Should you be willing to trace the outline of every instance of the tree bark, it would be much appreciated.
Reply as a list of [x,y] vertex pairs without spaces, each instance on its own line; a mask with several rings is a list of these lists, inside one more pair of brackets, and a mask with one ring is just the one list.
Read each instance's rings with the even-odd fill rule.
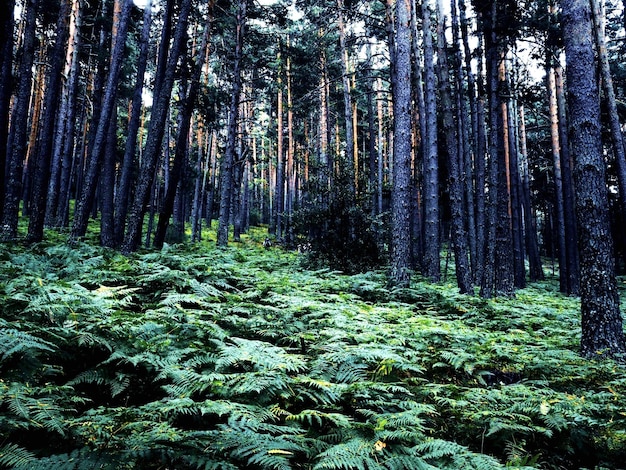
[[28,242],[40,242],[43,238],[47,191],[50,175],[51,154],[53,149],[54,123],[57,112],[62,80],[62,75],[65,53],[69,32],[69,19],[71,7],[69,0],[63,0],[60,6],[56,29],[56,37],[50,58],[50,66],[47,76],[41,131],[39,135],[39,146],[34,161],[32,188],[30,203],[30,218],[27,237]]
[[2,215],[2,221],[0,225],[0,239],[5,240],[11,240],[17,238],[20,199],[22,192],[23,167],[27,152],[27,146],[29,134],[27,126],[32,82],[32,72],[34,60],[37,10],[39,6],[39,0],[29,0],[25,5],[25,12],[22,53],[18,74],[19,78],[11,120],[12,145],[9,149],[6,178],[3,182],[5,193]]
[[463,207],[463,184],[461,178],[461,156],[459,152],[458,141],[459,137],[457,133],[458,127],[454,119],[455,107],[452,102],[452,97],[447,56],[444,27],[443,0],[439,0],[437,33],[438,43],[438,71],[439,85],[443,118],[443,128],[448,159],[448,174],[449,194],[451,210],[451,229],[452,243],[454,247],[456,277],[459,290],[461,294],[473,293],[469,260],[469,244],[466,228],[467,217]]
[[149,49],[150,29],[152,22],[152,1],[148,0],[144,8],[143,25],[140,40],[140,48],[137,66],[137,71],[131,106],[131,113],[129,121],[125,150],[123,157],[115,198],[114,231],[115,245],[119,246],[123,240],[126,218],[128,211],[131,182],[137,147],[137,139],[141,123],[142,107],[142,97],[144,85],[144,79],[147,63]]
[[[115,125],[112,120],[116,103],[117,90],[124,54],[125,45],[130,21],[130,16],[133,5],[132,0],[122,0],[121,10],[117,24],[117,29],[114,42],[102,104],[102,108],[94,141],[87,164],[87,168],[80,196],[76,203],[76,209],[70,237],[70,244],[85,236],[89,219],[89,214],[92,207],[98,182],[98,177],[106,149],[109,126]],[[106,242],[112,244],[112,240]]]
[[229,112],[227,135],[227,143],[220,171],[220,205],[217,240],[217,246],[226,246],[228,242],[228,235],[230,222],[232,197],[234,192],[234,170],[240,99],[242,88],[241,63],[243,54],[243,43],[245,35],[246,11],[246,0],[239,0],[236,13],[235,49],[233,67],[233,82]]
[[411,253],[411,228],[410,224],[411,208],[411,52],[411,38],[409,1],[401,0],[395,1],[387,0],[388,15],[392,15],[393,7],[395,3],[395,18],[393,22],[395,31],[393,41],[389,46],[394,49],[391,55],[394,128],[394,153],[391,219],[392,234],[391,249],[391,265],[390,280],[393,285],[404,287],[408,287],[410,283]]
[[434,51],[431,26],[431,0],[423,0],[422,7],[424,54],[424,82],[426,102],[425,117],[426,132],[424,137],[423,180],[424,206],[424,241],[423,274],[435,283],[440,280],[440,234],[439,227],[440,223],[439,196],[439,176],[437,127],[436,79],[434,65]]
[[188,152],[188,144],[192,115],[197,101],[200,88],[200,81],[206,55],[205,51],[208,43],[210,32],[210,24],[213,16],[209,14],[205,26],[200,47],[197,55],[195,67],[186,95],[183,102],[180,119],[180,124],[176,143],[176,147],[174,159],[171,170],[168,187],[159,216],[157,227],[154,239],[154,246],[159,249],[163,247],[166,233],[170,218],[173,212],[174,206],[174,201],[177,189],[182,176]]
[[13,48],[14,14],[15,0],[6,0],[0,7],[0,121],[0,220],[2,217],[5,194],[5,171],[8,158],[8,151],[9,113],[13,84],[12,70],[13,62]]
[[123,253],[130,253],[136,250],[140,242],[142,228],[146,207],[149,201],[156,168],[165,131],[166,120],[168,115],[170,98],[176,72],[178,60],[185,46],[187,27],[191,6],[191,0],[182,0],[178,20],[174,34],[174,38],[163,76],[163,81],[155,98],[141,167],[133,201],[129,211],[127,230],[121,247]]
[[571,151],[575,158],[574,173],[576,192],[576,208],[578,220],[581,276],[580,281],[582,326],[581,352],[584,357],[597,357],[601,354],[611,356],[626,353],[626,347],[620,310],[609,218],[608,199],[602,150],[598,83],[595,76],[596,64],[592,41],[593,35],[592,14],[589,2],[585,0],[562,0],[564,41],[567,64],[566,74],[568,86],[569,132]]

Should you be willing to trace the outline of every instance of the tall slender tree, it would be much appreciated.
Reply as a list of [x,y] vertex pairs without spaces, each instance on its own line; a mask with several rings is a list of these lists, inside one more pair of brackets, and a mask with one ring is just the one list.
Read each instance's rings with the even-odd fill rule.
[[426,98],[425,109],[425,131],[423,148],[424,152],[423,165],[424,233],[424,244],[423,271],[424,275],[434,281],[438,281],[440,277],[440,219],[439,196],[439,172],[437,130],[437,106],[436,79],[434,63],[434,50],[431,25],[432,11],[432,0],[423,0],[422,5],[422,11],[424,51],[424,93]]
[[247,8],[247,0],[239,0],[236,5],[235,18],[235,47],[233,65],[233,79],[229,109],[227,136],[227,142],[220,170],[220,204],[217,241],[217,246],[226,246],[228,242],[228,236],[232,207],[231,203],[234,190],[234,170],[240,102],[242,90],[242,64]]
[[411,34],[410,21],[411,17],[409,2],[405,0],[387,1],[388,8],[391,17],[395,8],[395,15],[393,19],[394,30],[393,39],[390,43],[392,66],[392,88],[394,112],[394,135],[392,204],[391,213],[392,221],[391,268],[390,278],[392,283],[398,286],[406,287],[410,284],[411,250],[410,242],[411,238],[410,216],[411,212],[411,96]]
[[33,78],[33,66],[35,54],[36,25],[37,13],[39,6],[39,0],[28,0],[24,5],[23,41],[20,64],[18,70],[18,83],[11,118],[12,145],[8,149],[6,180],[3,180],[5,193],[0,230],[0,235],[3,240],[15,239],[17,235],[20,199],[22,194],[23,167],[27,152],[29,130],[27,126],[31,91]]
[[570,146],[575,159],[574,174],[576,193],[576,208],[578,220],[581,276],[580,280],[581,308],[582,321],[581,352],[585,357],[596,357],[600,354],[617,355],[626,353],[626,345],[619,306],[619,295],[614,271],[615,267],[610,227],[607,192],[601,135],[599,87],[595,72],[597,66],[593,44],[593,24],[591,6],[587,0],[562,0],[563,33],[566,57],[566,74],[568,86],[568,105],[570,121]]
[[63,66],[69,33],[69,20],[71,9],[71,0],[62,0],[59,7],[58,17],[56,27],[56,35],[53,48],[49,58],[50,66],[48,70],[46,82],[46,92],[44,97],[42,122],[40,127],[39,144],[34,158],[32,188],[30,203],[30,217],[27,238],[29,242],[37,242],[43,240],[46,205],[46,198],[50,175],[50,165],[53,146],[55,122],[59,103],[59,97],[61,90]]
[[7,151],[9,124],[9,111],[12,88],[13,46],[14,14],[15,0],[6,0],[0,7],[0,183],[0,216],[1,220],[3,210],[5,193],[4,185],[5,177],[5,171],[7,160]]

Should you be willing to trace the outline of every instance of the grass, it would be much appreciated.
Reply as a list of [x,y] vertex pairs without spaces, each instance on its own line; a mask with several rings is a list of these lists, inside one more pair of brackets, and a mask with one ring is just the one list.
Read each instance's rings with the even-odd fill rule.
[[626,368],[610,360],[584,361],[578,354],[580,324],[577,299],[560,295],[554,279],[527,287],[511,299],[486,299],[458,295],[455,285],[414,282],[410,289],[388,289],[382,271],[350,276],[324,269],[313,271],[302,268],[297,253],[262,248],[264,233],[255,230],[228,248],[215,248],[211,242],[186,246],[170,245],[160,252],[145,251],[128,257],[86,243],[70,249],[58,239],[26,248],[16,245],[0,245],[0,468],[217,468],[274,469],[474,468],[620,469],[626,460]]

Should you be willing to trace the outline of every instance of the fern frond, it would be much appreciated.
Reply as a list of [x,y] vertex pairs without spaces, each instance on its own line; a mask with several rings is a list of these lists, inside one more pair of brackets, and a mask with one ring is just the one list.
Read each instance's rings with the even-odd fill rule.
[[17,468],[28,468],[31,463],[35,460],[35,455],[31,452],[15,444],[8,443],[0,447],[0,467]]

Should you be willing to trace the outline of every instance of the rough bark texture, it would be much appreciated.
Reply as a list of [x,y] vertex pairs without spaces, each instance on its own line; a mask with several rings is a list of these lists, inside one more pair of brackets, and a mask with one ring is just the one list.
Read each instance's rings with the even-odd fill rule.
[[246,0],[240,0],[237,9],[235,49],[233,68],[233,86],[231,92],[231,98],[229,110],[229,117],[227,135],[227,143],[220,171],[220,207],[217,240],[217,246],[226,246],[228,242],[228,235],[234,189],[234,171],[240,98],[242,87],[241,66],[245,24],[246,20]]
[[137,65],[137,72],[132,100],[131,111],[124,155],[115,197],[114,232],[116,246],[122,243],[124,233],[125,223],[128,210],[131,181],[137,146],[137,137],[141,122],[142,104],[142,95],[144,84],[144,79],[147,63],[152,15],[151,1],[148,1],[144,9],[142,33],[140,39],[140,50]]
[[14,20],[13,15],[15,0],[6,0],[0,7],[0,119],[0,219],[2,215],[4,204],[4,193],[5,170],[7,159],[7,150],[9,119],[9,109],[12,90],[13,40]]
[[53,146],[54,130],[61,86],[65,52],[69,31],[69,18],[71,6],[69,0],[63,0],[60,6],[56,29],[56,37],[50,58],[50,66],[47,76],[41,131],[39,137],[39,145],[35,157],[33,172],[32,190],[30,202],[30,219],[27,238],[29,242],[37,242],[43,239],[47,191],[50,175],[50,165]]
[[431,25],[431,0],[424,0],[422,4],[422,11],[424,42],[424,82],[426,102],[426,133],[424,137],[423,189],[424,195],[424,243],[423,274],[435,282],[440,279],[440,236],[439,227],[440,221],[439,212],[439,172],[437,131],[436,77],[434,67],[434,56]]
[[163,80],[153,106],[146,144],[143,155],[144,156],[133,201],[129,211],[128,224],[122,247],[123,253],[129,253],[135,251],[140,243],[143,221],[147,205],[149,201],[153,182],[165,130],[165,124],[168,113],[170,97],[178,61],[185,44],[188,20],[191,7],[191,0],[183,0],[180,11],[172,45],[165,69]]
[[209,37],[211,17],[206,22],[200,48],[198,52],[194,72],[189,85],[189,88],[183,102],[180,119],[179,133],[177,137],[175,154],[167,190],[160,213],[154,240],[154,246],[157,248],[162,248],[164,243],[167,229],[174,207],[174,201],[179,183],[181,181],[188,151],[188,143],[191,126],[191,119],[197,100],[200,89],[200,81],[206,55],[206,49]]
[[16,238],[17,234],[19,211],[19,205],[22,189],[23,163],[26,155],[28,138],[28,126],[24,125],[28,120],[29,100],[32,84],[32,71],[34,59],[36,22],[39,0],[29,0],[26,5],[21,61],[18,73],[19,77],[11,121],[12,144],[8,151],[7,173],[4,182],[5,195],[0,233],[0,238],[7,240]]
[[581,353],[587,357],[595,357],[600,354],[614,355],[626,352],[614,266],[612,241],[610,229],[607,191],[602,150],[598,83],[595,75],[596,65],[592,41],[593,37],[590,3],[585,0],[563,0],[563,29],[567,62],[568,104],[570,121],[569,134],[571,150],[574,157],[574,176],[576,191],[576,207],[578,220],[581,276],[580,282],[582,326]]
[[395,22],[395,32],[393,44],[395,48],[392,58],[392,82],[394,127],[393,176],[391,217],[392,231],[390,280],[394,285],[408,287],[410,282],[411,242],[410,217],[411,213],[411,60],[410,54],[411,50],[410,13],[408,1],[404,0],[398,0],[395,4],[396,15]]
[[[124,0],[117,25],[117,31],[112,52],[108,75],[104,92],[100,117],[93,145],[88,159],[87,168],[80,196],[76,203],[76,210],[69,241],[75,241],[84,236],[86,232],[89,218],[89,213],[93,203],[98,182],[98,177],[106,149],[108,137],[109,127],[116,124],[111,120],[115,114],[114,110],[120,73],[124,56],[124,51],[129,25],[131,12],[133,4],[132,0]],[[109,246],[113,244],[112,237],[113,222],[111,212],[111,240],[106,241]],[[114,177],[111,181],[112,175],[108,175],[110,184],[114,182]]]
[[459,150],[458,126],[454,118],[456,108],[453,104],[448,65],[446,54],[446,42],[443,21],[443,6],[440,1],[439,5],[438,42],[438,72],[441,101],[441,106],[443,113],[443,125],[445,144],[448,157],[448,174],[449,194],[451,210],[451,239],[454,251],[457,283],[460,293],[464,294],[473,292],[469,260],[469,244],[466,228],[467,217],[463,207],[463,184],[461,178],[461,157]]

